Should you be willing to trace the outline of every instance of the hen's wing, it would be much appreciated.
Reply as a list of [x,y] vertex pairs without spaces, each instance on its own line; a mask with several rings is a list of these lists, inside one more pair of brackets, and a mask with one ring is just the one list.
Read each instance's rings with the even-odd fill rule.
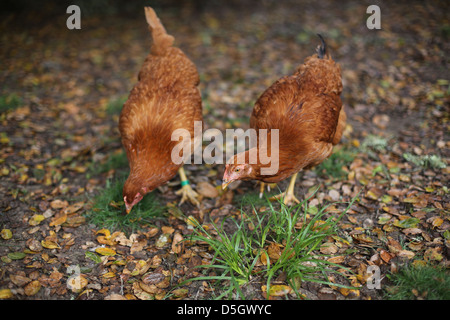
[[[342,89],[340,78],[340,68],[330,59],[319,59],[315,56],[305,59],[305,64],[300,67],[294,75],[281,78],[265,91],[257,101],[253,110],[249,125],[255,129],[279,129],[280,166],[292,167],[294,171],[321,163],[331,152],[333,142],[339,138],[336,134],[339,116],[341,112],[342,104],[339,96]],[[345,111],[341,120],[345,120]]]
[[168,35],[152,8],[146,8],[146,16],[151,32],[153,40],[151,52],[147,57],[139,73],[138,82],[131,91],[129,97],[122,110],[119,122],[119,127],[125,149],[131,165],[138,158],[146,158],[148,163],[158,166],[165,165],[170,159],[171,151],[178,141],[171,141],[171,134],[177,129],[186,129],[194,137],[194,121],[202,121],[202,114],[201,97],[198,88],[199,78],[197,70],[194,64],[180,49],[172,47],[173,37]]

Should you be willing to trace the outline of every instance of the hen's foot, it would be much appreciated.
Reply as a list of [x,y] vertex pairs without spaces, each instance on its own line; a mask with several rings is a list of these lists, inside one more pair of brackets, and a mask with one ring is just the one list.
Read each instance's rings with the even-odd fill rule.
[[182,197],[180,201],[179,205],[183,204],[186,200],[189,200],[190,202],[198,207],[200,204],[197,198],[199,197],[198,193],[194,191],[190,185],[191,184],[187,184],[183,186],[182,187],[182,188],[176,192],[177,195],[181,195]]
[[296,198],[294,194],[286,191],[282,193],[277,195],[270,198],[268,199],[271,201],[277,201],[281,199],[284,204],[290,206],[288,205],[292,205],[295,203],[300,203],[300,201]]

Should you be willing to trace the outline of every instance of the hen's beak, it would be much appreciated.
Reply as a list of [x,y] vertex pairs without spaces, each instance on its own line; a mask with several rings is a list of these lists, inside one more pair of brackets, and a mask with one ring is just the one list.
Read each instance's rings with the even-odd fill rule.
[[129,214],[133,206],[134,205],[128,205],[128,204],[125,200],[126,212],[128,214]]
[[234,181],[230,181],[224,180],[223,179],[222,188],[224,191],[230,183]]

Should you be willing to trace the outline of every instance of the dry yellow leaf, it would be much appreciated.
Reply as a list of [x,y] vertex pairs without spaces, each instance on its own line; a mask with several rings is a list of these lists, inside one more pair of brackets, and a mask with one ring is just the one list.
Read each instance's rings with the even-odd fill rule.
[[11,230],[7,229],[2,229],[2,231],[0,233],[1,237],[5,240],[8,240],[12,238],[12,234]]
[[[272,285],[271,287],[270,285],[269,296],[280,297],[284,296],[293,292],[293,289],[290,287],[286,285]],[[263,292],[267,292],[267,286],[263,284],[262,288],[261,288]]]
[[161,227],[162,233],[167,234],[172,234],[174,232],[174,228],[169,226],[163,226]]
[[42,247],[49,249],[58,249],[61,247],[56,242],[49,240],[42,240],[41,243]]
[[106,279],[110,278],[114,278],[116,275],[114,272],[110,271],[102,275],[103,278],[108,278]]
[[40,290],[41,286],[40,282],[36,280],[33,281],[29,283],[25,286],[24,291],[27,296],[34,296]]
[[77,212],[77,211],[83,207],[84,203],[85,202],[78,202],[73,204],[68,206],[68,207],[64,209],[64,213],[69,214]]
[[94,251],[101,255],[108,256],[114,256],[116,253],[117,252],[113,249],[104,247],[99,247]]
[[38,225],[46,218],[43,215],[39,214],[34,214],[30,219],[29,221],[29,225],[34,226]]
[[111,234],[109,230],[107,229],[101,229],[97,231],[96,234],[100,234],[99,233],[103,234],[106,240],[110,239],[111,238]]
[[98,236],[97,239],[97,241],[101,244],[112,246],[113,246],[117,243],[115,241],[108,239],[104,236]]
[[9,289],[0,289],[0,299],[9,299],[13,297],[14,296],[11,290]]
[[435,228],[439,227],[443,224],[444,220],[441,218],[437,216],[433,217],[427,220],[427,222],[431,223],[434,229]]
[[57,226],[63,224],[67,219],[67,215],[64,213],[58,213],[52,220],[49,225],[50,226]]

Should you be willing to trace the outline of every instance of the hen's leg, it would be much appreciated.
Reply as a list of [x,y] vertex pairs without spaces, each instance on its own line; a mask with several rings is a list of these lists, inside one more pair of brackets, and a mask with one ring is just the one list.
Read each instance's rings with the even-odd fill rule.
[[181,205],[183,203],[187,200],[188,200],[193,204],[197,206],[201,205],[197,199],[198,195],[199,196],[192,188],[187,178],[183,167],[180,167],[179,172],[179,173],[181,180],[181,186],[182,188],[175,193],[178,195],[183,195],[179,204]]
[[[262,182],[258,182],[260,183],[260,189],[259,198],[262,198],[263,197],[264,189],[265,185],[266,187],[266,183]],[[274,187],[278,184],[274,183],[267,183],[267,189],[269,193],[271,190],[271,188],[276,188]]]
[[269,200],[274,201],[274,200],[283,199],[283,203],[286,205],[290,205],[294,202],[296,203],[300,203],[300,201],[295,197],[294,193],[294,189],[297,176],[298,172],[291,177],[290,185],[289,183],[288,190],[280,194],[270,198]]

